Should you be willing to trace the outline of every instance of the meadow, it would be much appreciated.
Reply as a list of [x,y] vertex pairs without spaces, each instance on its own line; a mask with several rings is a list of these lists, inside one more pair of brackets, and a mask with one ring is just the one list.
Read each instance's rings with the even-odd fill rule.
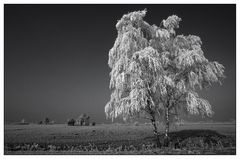
[[[28,125],[4,125],[4,154],[74,154],[127,154],[131,155],[140,154],[217,154],[236,154],[236,125],[228,123],[187,123],[183,125],[172,127],[170,135],[171,139],[169,147],[164,147],[158,148],[156,145],[155,139],[153,135],[152,126],[150,123],[138,123],[126,124],[115,123],[111,124],[98,124],[95,126],[69,126],[65,124],[43,125],[32,124]],[[163,134],[163,127],[159,123],[158,127]]]

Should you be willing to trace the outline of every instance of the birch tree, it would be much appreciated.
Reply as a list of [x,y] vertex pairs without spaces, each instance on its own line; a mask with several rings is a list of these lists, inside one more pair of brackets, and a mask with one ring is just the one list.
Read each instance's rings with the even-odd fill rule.
[[146,14],[146,10],[127,13],[117,22],[116,27],[118,34],[114,46],[110,49],[109,54],[108,64],[111,69],[110,76],[110,88],[112,92],[110,100],[105,107],[105,113],[107,118],[113,119],[121,116],[125,120],[132,118],[137,118],[142,117],[151,120],[158,145],[160,145],[159,134],[155,121],[160,120],[164,122],[165,130],[165,139],[168,139],[170,123],[180,119],[182,114],[189,114],[205,116],[212,116],[213,112],[212,108],[208,101],[200,97],[196,92],[210,86],[214,83],[220,83],[224,77],[224,66],[216,61],[210,61],[205,58],[203,50],[201,48],[202,42],[199,36],[193,35],[177,35],[176,30],[179,26],[181,18],[176,15],[173,15],[162,21],[159,26],[149,24],[143,19]]

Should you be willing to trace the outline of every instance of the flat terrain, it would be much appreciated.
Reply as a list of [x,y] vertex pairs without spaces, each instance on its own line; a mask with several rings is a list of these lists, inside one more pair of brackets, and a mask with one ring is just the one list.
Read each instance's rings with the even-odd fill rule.
[[[195,139],[205,141],[206,136],[205,129],[216,133],[220,135],[213,134],[211,141],[217,137],[222,139],[221,135],[225,136],[223,143],[211,143],[207,145],[202,142],[200,148],[194,140],[190,141],[198,148],[189,150],[187,146],[176,146],[176,144],[171,146],[171,151],[167,148],[160,149],[156,147],[151,124],[102,124],[94,126],[68,126],[63,124],[47,125],[4,125],[4,150],[5,154],[235,154],[236,124],[213,123],[209,124],[185,124],[171,129],[172,132],[183,132],[179,135],[185,134],[184,135],[191,133],[191,135],[196,133],[205,134],[204,138],[200,135],[190,137]],[[192,147],[189,143],[185,144],[188,139],[186,137],[182,139],[185,145]],[[160,132],[163,132],[163,128],[159,125]],[[173,138],[174,143],[176,138]],[[220,139],[216,139],[217,142]]]

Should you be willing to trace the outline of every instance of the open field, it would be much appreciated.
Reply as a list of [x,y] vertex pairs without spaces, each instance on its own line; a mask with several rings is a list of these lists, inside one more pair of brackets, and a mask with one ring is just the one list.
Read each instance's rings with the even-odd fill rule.
[[[94,126],[68,126],[63,124],[47,125],[5,125],[4,130],[4,150],[5,154],[236,154],[236,125],[234,124],[213,123],[209,124],[185,124],[176,128],[171,128],[172,132],[170,135],[172,138],[169,148],[156,148],[155,139],[153,136],[152,128],[151,124],[102,124]],[[159,126],[160,131],[163,131],[163,127]]]

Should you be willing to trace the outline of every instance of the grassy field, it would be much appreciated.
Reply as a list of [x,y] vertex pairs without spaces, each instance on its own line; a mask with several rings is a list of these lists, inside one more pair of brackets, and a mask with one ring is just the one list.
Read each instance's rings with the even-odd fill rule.
[[[186,124],[171,129],[172,131],[170,135],[172,140],[169,147],[157,148],[153,134],[151,124],[102,124],[94,126],[68,126],[63,124],[47,125],[4,125],[4,150],[5,154],[236,154],[236,124],[213,123],[209,124],[197,124]],[[163,128],[159,125],[159,129],[163,132]]]

